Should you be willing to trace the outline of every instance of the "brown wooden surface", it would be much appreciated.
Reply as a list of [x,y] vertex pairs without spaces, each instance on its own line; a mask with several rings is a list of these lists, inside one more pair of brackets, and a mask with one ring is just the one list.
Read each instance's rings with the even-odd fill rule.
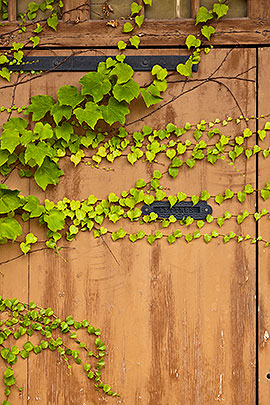
[[[40,45],[47,47],[48,45],[52,48],[59,47],[67,47],[80,46],[90,48],[117,46],[118,40],[127,40],[127,35],[122,34],[121,31],[125,21],[120,21],[119,28],[113,28],[106,25],[107,21],[86,21],[80,24],[74,24],[74,21],[69,20],[65,22],[59,22],[58,26],[57,37],[53,30],[48,28],[42,33],[41,38]],[[213,24],[216,28],[216,32],[212,40],[212,45],[266,45],[270,44],[270,25],[269,21],[264,22],[258,19],[243,18],[243,19],[224,20]],[[155,47],[164,46],[184,46],[186,37],[190,34],[199,35],[199,29],[194,27],[194,21],[190,19],[186,20],[165,20],[161,21],[147,20],[141,29],[137,29],[134,33],[140,34],[141,46],[151,46]],[[19,41],[23,42],[26,38],[25,34],[18,35],[14,31],[11,36],[9,33],[17,28],[17,23],[10,23],[1,27],[0,46],[4,47],[9,46],[15,41]]]
[[16,0],[10,0],[8,3],[8,17],[9,21],[15,21],[16,19],[17,13]]
[[[77,22],[82,21],[89,20],[90,16],[90,1],[88,0],[66,0],[62,3],[64,4],[63,12],[64,10],[63,20],[66,21],[75,21]],[[84,6],[77,9],[77,8],[82,5]],[[68,11],[71,10],[73,11]]]
[[[270,281],[269,258],[269,254],[265,247],[260,246],[259,253],[259,304],[259,331],[258,338],[259,360],[259,405],[265,405],[269,403],[270,391],[270,379],[267,379],[267,375],[270,371],[270,336]],[[267,114],[269,110],[269,88],[270,78],[268,66],[270,59],[270,53],[268,49],[262,48],[258,52],[259,66],[259,114]],[[259,187],[264,187],[263,184],[270,180],[270,164],[268,159],[259,158]],[[262,219],[259,223],[259,234],[263,234],[266,238],[270,236],[269,227],[269,217]],[[264,208],[269,209],[269,205],[261,199],[259,199],[259,211]],[[262,143],[264,150],[270,146],[269,137]]]
[[[42,251],[2,267],[1,292],[5,297],[12,293],[22,300],[32,300],[43,306],[51,306],[61,318],[71,314],[78,320],[87,318],[103,331],[103,339],[108,345],[108,355],[105,371],[105,380],[122,395],[121,400],[105,398],[94,390],[82,371],[75,364],[70,377],[65,366],[54,353],[30,357],[28,363],[28,377],[23,398],[13,395],[11,403],[54,405],[98,404],[104,402],[111,404],[146,405],[213,404],[217,403],[255,405],[256,307],[256,249],[254,245],[230,243],[224,245],[221,240],[214,240],[207,246],[201,239],[186,245],[184,239],[169,247],[166,240],[156,242],[152,247],[143,240],[133,245],[127,240],[113,243],[107,235],[103,240],[94,238],[83,232],[71,243],[63,242],[68,249],[61,251],[66,263],[50,251]],[[228,116],[253,115],[256,111],[254,82],[220,79],[216,82],[206,83],[195,90],[191,90],[197,82],[186,84],[188,93],[142,122],[135,124],[131,130],[148,123],[158,129],[170,122],[180,126],[189,121],[193,123],[222,117],[225,111]],[[138,163],[134,168],[121,158],[113,164],[114,171],[96,170],[84,165],[74,169],[68,159],[63,160],[61,165],[66,175],[56,188],[50,187],[44,195],[33,182],[18,180],[16,173],[7,183],[11,187],[19,184],[25,194],[33,194],[56,201],[65,197],[82,199],[93,193],[102,199],[111,191],[118,193],[133,186],[138,178],[150,179],[154,168],[164,167]],[[246,177],[238,173],[225,162],[221,161],[214,165],[200,162],[191,170],[185,168],[176,180],[164,178],[164,184],[171,194],[183,191],[190,195],[199,193],[205,188],[213,195],[230,188],[238,192],[247,181],[256,184],[256,168],[254,160],[237,162],[237,166]],[[255,80],[255,69],[245,72],[256,64],[256,51],[252,49],[237,49],[233,50],[214,50],[203,58],[198,75],[194,78],[206,78],[222,64],[215,77],[242,75],[245,79]],[[60,85],[77,83],[82,73],[50,73],[19,87],[15,97],[15,105],[27,104],[31,96],[37,94],[50,94],[55,96]],[[216,217],[228,210],[237,213],[244,209],[254,210],[255,198],[251,196],[243,206],[233,200],[219,207],[211,200]],[[222,230],[256,234],[255,223],[251,220],[238,227],[232,219]],[[183,83],[170,84],[166,100],[180,93]],[[142,117],[144,109],[141,102],[134,102],[134,118]],[[234,123],[222,130],[232,135],[240,134],[240,127]],[[0,251],[7,257],[13,257],[15,246],[0,246]],[[136,78],[142,83],[149,82],[149,73],[137,73]],[[10,102],[7,90],[0,94],[4,104]],[[33,221],[31,229],[35,234],[44,235]],[[127,228],[137,231],[139,226],[134,223]],[[155,224],[146,227],[154,231],[160,227]]]

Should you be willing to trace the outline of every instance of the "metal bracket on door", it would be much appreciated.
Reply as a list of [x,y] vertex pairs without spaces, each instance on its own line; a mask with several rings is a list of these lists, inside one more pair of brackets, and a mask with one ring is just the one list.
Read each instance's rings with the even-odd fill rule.
[[[106,56],[74,56],[48,56],[24,57],[22,61],[24,63],[17,65],[18,64],[9,65],[7,69],[14,71],[46,71],[50,70],[57,71],[72,71],[76,72],[83,71],[87,72],[90,71],[96,71],[97,67],[100,62],[105,62],[107,58]],[[188,60],[189,56],[181,55],[143,55],[145,56],[137,55],[135,56],[127,56],[125,62],[131,66],[134,71],[151,71],[154,65],[158,64],[169,71],[174,71],[179,63],[184,63]],[[192,69],[195,73],[198,69],[198,65],[196,64],[192,66]]]
[[176,203],[172,208],[169,201],[159,201],[153,203],[149,205],[145,205],[140,209],[144,215],[150,215],[152,211],[157,214],[159,218],[168,218],[172,215],[177,219],[182,219],[190,217],[196,220],[206,219],[207,215],[212,215],[212,207],[205,202],[206,201],[201,201],[197,204],[193,205],[192,201],[187,201]]

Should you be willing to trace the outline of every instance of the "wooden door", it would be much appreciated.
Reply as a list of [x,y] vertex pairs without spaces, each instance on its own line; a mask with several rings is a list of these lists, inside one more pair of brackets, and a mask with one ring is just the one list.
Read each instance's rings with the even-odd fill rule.
[[[207,244],[201,238],[188,244],[183,238],[171,245],[164,239],[155,241],[152,247],[144,239],[133,244],[127,239],[113,243],[109,234],[98,240],[87,233],[80,233],[72,243],[64,241],[61,259],[51,250],[41,250],[2,265],[1,294],[6,297],[13,295],[26,302],[33,301],[44,307],[52,307],[62,319],[71,314],[78,320],[87,318],[102,330],[108,350],[104,379],[120,394],[120,398],[112,399],[98,393],[75,364],[70,373],[61,360],[51,353],[30,357],[26,364],[21,361],[18,382],[23,388],[22,394],[12,394],[11,403],[44,405],[117,403],[150,405],[209,404],[220,402],[227,404],[255,404],[257,396],[257,349],[261,352],[261,375],[262,387],[260,403],[266,404],[269,397],[267,374],[267,334],[269,319],[267,311],[269,279],[264,269],[268,262],[267,249],[245,241],[239,244],[235,241],[225,244],[220,237]],[[128,132],[136,131],[146,125],[161,130],[169,121],[181,128],[187,121],[195,125],[203,119],[209,122],[230,117],[235,118],[225,126],[219,125],[223,133],[233,138],[240,135],[246,127],[245,121],[235,122],[239,116],[251,117],[267,110],[267,77],[268,50],[253,47],[229,48],[225,46],[213,50],[202,58],[199,71],[188,83],[179,80],[178,74],[171,76],[168,90],[161,108],[151,107],[151,115],[146,114],[142,100],[134,102],[132,115],[128,119]],[[161,158],[154,164],[139,162],[132,166],[122,156],[113,164],[113,170],[99,170],[83,164],[74,169],[68,157],[61,162],[65,175],[56,187],[49,187],[44,194],[32,180],[22,180],[15,171],[6,182],[10,188],[19,188],[24,195],[33,194],[56,202],[66,196],[71,199],[82,200],[92,194],[104,199],[111,192],[118,194],[133,187],[139,177],[149,182],[155,169],[161,170],[169,161]],[[171,196],[182,190],[189,196],[200,194],[205,188],[213,197],[229,188],[238,193],[249,183],[255,188],[264,188],[267,178],[267,160],[259,159],[259,169],[255,159],[238,158],[234,166],[229,165],[229,159],[220,160],[213,166],[205,161],[198,161],[194,168],[183,167],[179,176],[174,180],[168,175],[162,179],[162,184]],[[77,85],[84,73],[66,72],[54,72],[18,86],[13,100],[16,105],[28,104],[32,95],[49,94],[55,97],[59,87],[65,84]],[[222,216],[228,210],[236,215],[245,209],[252,213],[263,208],[252,194],[242,206],[236,199],[217,205],[212,197],[209,201],[215,218]],[[233,231],[238,234],[258,235],[257,224],[251,217],[239,226],[233,217],[222,228],[222,233]],[[140,50],[140,54],[171,55],[182,55],[184,50],[154,48],[152,40],[152,47]],[[1,263],[20,255],[19,246],[14,245],[1,247]],[[42,239],[47,237],[34,220],[27,231],[32,231]],[[14,93],[1,89],[2,104],[10,105]],[[151,74],[137,71],[135,77],[142,85],[149,82]],[[137,232],[140,226],[134,223],[127,226],[123,221],[119,226],[110,226],[113,231],[123,225],[130,232]],[[261,297],[260,313],[257,306],[258,285],[257,274],[258,262],[260,266],[259,292]],[[162,228],[160,224],[147,224],[147,232],[152,233]],[[215,221],[202,229],[206,233],[219,228]],[[61,55],[71,52],[60,47],[52,52]],[[255,131],[257,120],[250,120],[248,127]],[[267,240],[267,221],[260,232]],[[52,55],[48,50],[39,50],[38,56]],[[257,336],[257,314],[261,317],[261,327]],[[195,222],[185,232],[194,232],[197,228]],[[105,50],[105,54],[115,54],[116,50]],[[258,66],[258,54],[263,62]],[[104,54],[96,49],[95,54]]]

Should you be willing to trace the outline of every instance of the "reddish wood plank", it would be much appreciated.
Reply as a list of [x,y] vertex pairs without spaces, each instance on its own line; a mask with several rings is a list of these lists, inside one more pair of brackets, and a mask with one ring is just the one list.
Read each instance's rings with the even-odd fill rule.
[[257,19],[261,21],[262,22],[269,22],[270,18],[270,14],[269,1],[267,0],[251,0],[253,1],[248,1],[248,16],[251,18]]
[[[122,27],[125,21],[121,22],[119,28],[113,28],[106,25],[106,21],[86,21],[79,24],[75,24],[69,19],[65,22],[59,22],[56,38],[55,32],[48,28],[42,32],[40,46],[61,47],[65,47],[80,46],[90,48],[113,46],[117,46],[118,40],[126,40],[127,36],[121,33]],[[212,45],[266,45],[270,44],[270,24],[267,22],[262,24],[259,20],[254,20],[247,18],[242,19],[226,20],[214,24],[217,30],[212,40]],[[171,20],[159,21],[149,20],[145,22],[141,29],[137,29],[135,33],[140,34],[141,45],[157,47],[162,46],[184,46],[186,37],[190,34],[199,35],[199,30],[194,25],[193,20]],[[10,33],[18,26],[14,23],[10,23],[1,27],[0,46],[10,46],[14,40],[24,42],[28,37],[24,34],[17,35],[15,31],[11,37]]]
[[64,12],[63,16],[63,20],[66,21],[80,22],[81,21],[89,20],[90,16],[90,0],[79,0],[81,1],[75,0],[67,0],[63,2],[64,4],[63,12]]
[[9,0],[8,5],[8,18],[10,22],[15,21],[16,21],[17,12],[16,1],[17,0]]
[[[258,337],[259,359],[259,405],[268,405],[270,394],[270,379],[267,378],[267,374],[270,373],[270,285],[270,255],[268,247],[259,246],[259,297],[258,295],[259,303],[259,333]],[[270,77],[269,71],[270,53],[268,48],[261,48],[259,51],[259,88],[259,114],[265,114],[269,113],[269,99]],[[269,159],[264,159],[260,154],[259,163],[259,188],[264,187],[266,182],[270,180],[270,163]],[[269,225],[269,220],[268,216],[259,220],[259,235],[263,235],[266,238],[270,238]],[[259,211],[264,208],[269,210],[269,200],[265,202],[259,197]],[[269,134],[264,141],[259,143],[263,149],[267,149],[270,145]],[[263,122],[261,122],[260,127],[263,127]]]
[[[73,315],[79,320],[86,317],[104,331],[104,340],[109,344],[109,354],[104,379],[122,394],[121,402],[130,405],[152,404],[159,405],[184,403],[188,397],[191,404],[209,404],[224,400],[229,404],[242,404],[253,405],[255,401],[255,249],[254,245],[230,243],[226,245],[216,239],[207,246],[201,239],[188,245],[184,240],[170,247],[165,239],[151,247],[144,240],[132,246],[128,240],[113,244],[109,237],[104,237],[105,243],[82,233],[73,243],[64,243],[71,249],[63,251],[66,263],[53,254],[44,253],[30,258],[30,299],[44,306],[52,306],[60,316]],[[64,364],[58,364],[53,353],[48,353],[45,357],[35,356],[30,359],[29,398],[40,398],[43,404],[74,405],[86,403],[97,404],[104,399],[96,394],[79,368],[74,367],[71,377],[67,375]],[[93,193],[103,199],[111,190],[118,194],[124,189],[129,189],[140,176],[149,181],[153,168],[149,165],[139,164],[133,169],[123,158],[114,163],[114,171],[94,170],[82,164],[75,170],[66,158],[61,164],[66,174],[57,188],[49,187],[47,193],[39,195],[56,201],[65,195],[71,198],[82,199]],[[211,120],[222,116],[225,110],[231,116],[238,116],[240,112],[225,86],[212,83],[185,96],[139,124],[134,124],[134,129],[147,124],[160,128],[170,121],[179,126],[188,121],[196,122],[203,118]],[[164,179],[164,184],[172,194],[182,190],[189,194],[200,193],[205,187],[214,195],[229,187],[236,191],[242,188],[245,181],[255,184],[255,160],[237,162],[237,166],[246,173],[246,179],[221,160],[214,167],[201,163],[191,170],[187,168],[177,180]],[[31,94],[50,94],[55,96],[59,86],[65,84],[76,84],[83,73],[61,72],[38,78],[31,84]],[[245,71],[257,62],[254,49],[236,49],[231,52],[218,74],[223,75],[235,75]],[[244,114],[255,114],[254,83],[234,80],[225,82],[236,96]],[[203,60],[197,78],[207,77],[224,59],[229,50],[214,50]],[[226,203],[221,207],[214,206],[214,215],[218,216],[227,209],[236,213],[245,208],[252,212],[255,200],[251,197],[243,207],[235,201]],[[252,221],[238,227],[233,220],[222,231],[234,230],[254,234],[256,225]],[[166,100],[179,92],[179,83],[169,86]],[[135,77],[143,83],[149,81],[149,73],[137,73]],[[137,101],[133,118],[142,116],[143,106]],[[223,127],[224,133],[239,133],[239,126]],[[31,182],[30,194],[39,194],[38,188]],[[252,70],[243,76],[253,80],[256,73]],[[156,230],[159,225],[150,225],[151,230]],[[32,225],[31,230],[37,232],[38,226]],[[134,222],[130,229],[138,228]],[[210,104],[208,99],[216,101]]]

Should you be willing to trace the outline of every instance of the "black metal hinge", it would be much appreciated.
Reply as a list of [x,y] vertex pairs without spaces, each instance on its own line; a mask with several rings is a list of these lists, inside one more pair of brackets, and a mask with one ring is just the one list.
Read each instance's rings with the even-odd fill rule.
[[[24,63],[17,65],[18,64],[9,65],[7,69],[14,71],[46,71],[50,70],[59,71],[72,71],[76,72],[83,71],[87,72],[90,71],[96,71],[97,67],[100,62],[106,62],[107,56],[40,56],[38,57],[24,57],[22,61]],[[143,56],[137,55],[135,56],[127,56],[125,60],[133,69],[135,71],[151,71],[153,66],[157,64],[170,71],[174,71],[179,63],[184,63],[188,60],[189,56],[179,55],[181,56],[173,55],[157,55]],[[198,65],[193,65],[192,68],[195,73],[198,69]]]
[[212,207],[205,202],[206,201],[201,201],[197,204],[193,205],[192,201],[186,201],[177,203],[171,207],[169,201],[159,201],[153,203],[149,205],[144,205],[141,210],[144,215],[150,215],[152,211],[157,214],[159,218],[168,218],[172,215],[177,219],[182,219],[190,217],[196,220],[206,219],[207,215],[212,215]]

